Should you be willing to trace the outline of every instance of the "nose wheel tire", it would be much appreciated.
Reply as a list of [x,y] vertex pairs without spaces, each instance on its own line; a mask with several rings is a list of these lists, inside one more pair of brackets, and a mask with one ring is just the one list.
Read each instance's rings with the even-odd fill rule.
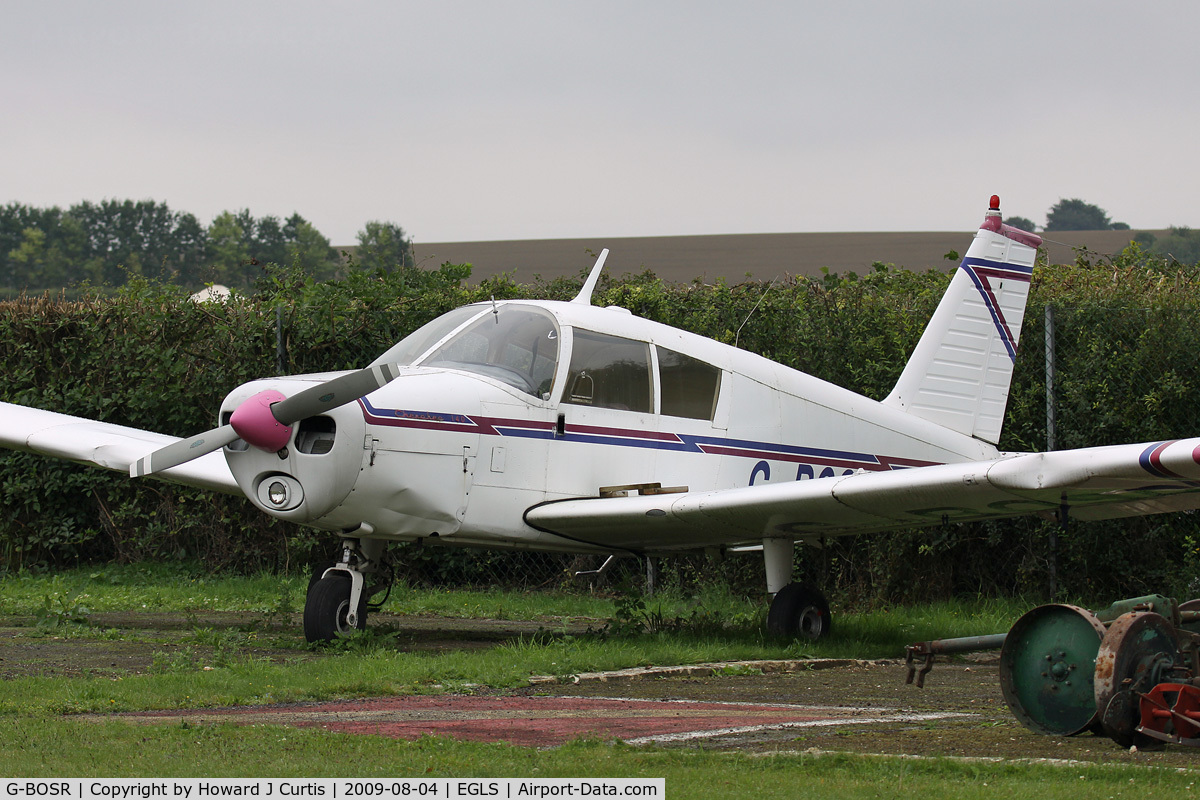
[[767,626],[768,632],[774,636],[790,638],[800,637],[815,640],[827,635],[832,627],[828,602],[822,593],[812,585],[804,583],[790,583],[778,592],[772,602],[768,613]]
[[311,643],[333,640],[354,630],[364,630],[366,626],[366,608],[365,597],[360,599],[357,615],[357,624],[351,627],[348,623],[350,604],[351,582],[348,576],[332,574],[322,578],[311,585],[306,600],[303,622],[306,640]]

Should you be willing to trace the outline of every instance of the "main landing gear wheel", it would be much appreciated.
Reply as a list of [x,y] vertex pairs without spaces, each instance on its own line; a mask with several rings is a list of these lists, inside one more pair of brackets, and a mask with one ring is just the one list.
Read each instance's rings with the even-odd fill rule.
[[767,622],[767,631],[774,636],[791,638],[800,637],[814,640],[829,634],[831,627],[831,619],[828,602],[822,593],[810,584],[802,583],[790,583],[777,593],[770,606]]
[[365,597],[361,598],[357,612],[357,625],[351,626],[347,623],[350,607],[351,581],[349,576],[335,572],[313,583],[307,596],[303,621],[306,640],[311,643],[332,640],[353,630],[365,630],[367,615]]

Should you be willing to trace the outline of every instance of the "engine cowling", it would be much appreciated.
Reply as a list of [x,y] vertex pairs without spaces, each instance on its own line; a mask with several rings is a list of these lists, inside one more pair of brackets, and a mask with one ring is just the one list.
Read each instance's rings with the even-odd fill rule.
[[[239,439],[223,449],[233,476],[252,503],[265,512],[281,519],[304,524],[315,524],[339,506],[353,489],[363,465],[366,426],[359,404],[351,402],[293,424],[279,451],[264,451]],[[258,381],[243,385],[226,397],[221,410],[222,423],[246,400],[266,390],[274,390],[288,397],[319,382],[324,376],[313,376],[312,380],[301,378]]]

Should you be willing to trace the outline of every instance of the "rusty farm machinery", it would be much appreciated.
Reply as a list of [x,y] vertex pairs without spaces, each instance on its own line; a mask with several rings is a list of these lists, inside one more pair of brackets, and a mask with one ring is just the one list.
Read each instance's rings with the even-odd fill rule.
[[1014,716],[1029,729],[1041,734],[1070,736],[1088,731],[1109,737],[1121,746],[1145,748],[1170,743],[1200,748],[1200,599],[1181,604],[1160,594],[1121,601],[1095,612],[1067,604],[1042,604],[1023,615],[1006,634],[926,641],[907,648],[908,682],[922,687],[937,655],[1000,649],[1000,679],[1003,696]]

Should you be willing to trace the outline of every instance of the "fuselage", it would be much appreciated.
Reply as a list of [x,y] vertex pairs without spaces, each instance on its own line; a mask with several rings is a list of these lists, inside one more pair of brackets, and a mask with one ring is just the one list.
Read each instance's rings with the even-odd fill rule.
[[[533,528],[523,521],[526,510],[543,502],[656,486],[677,490],[703,491],[994,457],[995,447],[737,348],[636,316],[622,309],[549,301],[506,301],[461,307],[415,332],[373,362],[401,364],[401,376],[363,399],[297,424],[289,447],[277,454],[234,444],[225,451],[232,472],[251,501],[274,516],[334,531],[354,531],[355,537],[407,541],[436,537],[448,543],[554,550],[605,550]],[[288,395],[330,378],[330,374],[259,380],[238,388],[224,401],[223,419],[247,397],[270,387]]]

